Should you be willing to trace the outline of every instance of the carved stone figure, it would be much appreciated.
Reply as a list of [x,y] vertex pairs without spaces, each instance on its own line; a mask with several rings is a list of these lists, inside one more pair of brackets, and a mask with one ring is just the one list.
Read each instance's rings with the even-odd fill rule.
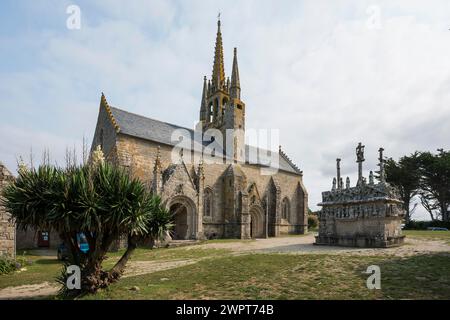
[[372,185],[374,184],[374,176],[373,171],[370,171],[369,180],[369,184]]

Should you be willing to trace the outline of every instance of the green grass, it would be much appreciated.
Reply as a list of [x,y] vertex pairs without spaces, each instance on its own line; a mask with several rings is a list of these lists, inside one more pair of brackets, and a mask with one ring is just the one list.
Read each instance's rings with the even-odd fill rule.
[[[84,297],[88,299],[450,299],[450,276],[447,269],[450,264],[450,255],[426,255],[397,259],[382,257],[314,255],[250,254],[241,256],[229,256],[208,260],[203,260],[195,264],[145,275],[124,278],[109,288],[95,295]],[[362,273],[368,266],[373,264],[381,266],[381,290],[370,290],[366,288],[367,275]],[[129,291],[132,286],[140,287],[140,291]]]
[[36,284],[44,282],[55,282],[55,278],[59,273],[62,267],[62,263],[55,258],[50,259],[49,257],[38,256],[36,255],[25,254],[20,256],[32,261],[32,265],[25,265],[22,267],[26,268],[26,271],[18,271],[14,272],[4,275],[0,275],[0,289],[5,287],[27,285],[32,284]]
[[[14,272],[4,275],[0,275],[0,289],[7,287],[42,283],[43,282],[55,282],[55,278],[59,275],[63,264],[54,257],[42,256],[35,255],[25,252],[19,252],[20,256],[32,261],[32,264],[25,266],[26,271]],[[198,259],[210,257],[218,257],[226,254],[229,250],[219,249],[195,249],[193,246],[191,250],[185,247],[181,248],[171,248],[167,249],[163,248],[150,250],[151,249],[137,248],[129,261],[156,261],[179,260]],[[105,269],[111,268],[125,251],[120,249],[118,252],[114,252],[108,253],[108,258],[104,261],[103,265]]]

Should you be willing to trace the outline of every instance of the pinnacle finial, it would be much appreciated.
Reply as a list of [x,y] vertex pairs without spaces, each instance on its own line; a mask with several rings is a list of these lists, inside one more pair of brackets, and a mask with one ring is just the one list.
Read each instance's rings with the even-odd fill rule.
[[234,54],[232,71],[231,84],[231,96],[234,98],[240,99],[241,90],[240,85],[239,72],[237,58],[237,48],[234,48]]

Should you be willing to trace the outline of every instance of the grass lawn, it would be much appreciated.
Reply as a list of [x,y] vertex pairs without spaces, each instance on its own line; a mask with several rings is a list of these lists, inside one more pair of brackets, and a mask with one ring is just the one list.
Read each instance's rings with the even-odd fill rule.
[[[111,287],[96,294],[84,297],[84,299],[450,299],[450,253],[419,255],[401,258],[395,258],[391,256],[374,256],[311,254],[300,255],[271,253],[259,254],[241,253],[235,256],[230,250],[220,249],[202,249],[195,246],[174,248],[148,249],[138,248],[130,261],[153,261],[160,262],[178,260],[198,260],[196,263],[143,275],[125,277]],[[0,288],[47,282],[53,282],[61,269],[61,263],[54,258],[32,255],[28,253],[25,257],[33,261],[32,265],[25,266],[27,270],[0,276]],[[366,285],[367,274],[362,273],[371,265],[378,265],[381,269],[381,290],[367,290]],[[430,231],[405,231],[407,237],[450,240],[450,232]],[[104,263],[105,268],[111,267],[119,258],[123,251],[108,254],[109,258]],[[135,286],[139,287],[138,291],[129,290]],[[212,242],[233,241],[231,240],[214,240]],[[245,247],[252,240],[242,243]]]
[[[203,260],[195,264],[145,275],[125,278],[98,294],[85,297],[85,299],[450,299],[450,277],[448,270],[450,263],[450,255],[428,255],[409,257],[405,259],[365,256],[299,255],[273,254],[251,254],[239,256],[229,256],[208,260]],[[381,290],[368,290],[365,285],[368,275],[361,273],[373,264],[381,266]],[[130,291],[133,286],[139,287],[140,291]]]
[[23,266],[27,271],[17,271],[4,275],[0,275],[0,289],[7,287],[34,284],[38,284],[44,282],[54,282],[56,277],[60,272],[63,264],[55,258],[51,259],[41,256],[29,254],[18,253],[18,257],[23,257],[33,262],[32,264]]
[[[0,289],[7,287],[42,283],[45,282],[56,282],[55,279],[59,274],[62,268],[62,262],[58,261],[56,257],[52,258],[45,256],[34,255],[26,252],[19,252],[18,255],[32,261],[32,265],[25,265],[26,271],[14,272],[4,275],[0,275]],[[162,261],[179,260],[198,259],[206,257],[215,257],[225,255],[229,251],[222,249],[193,249],[187,250],[185,248],[171,248],[167,249],[163,248],[151,250],[142,248],[137,248],[130,261]],[[121,250],[117,252],[112,252],[108,254],[108,258],[104,262],[104,268],[111,268],[125,251]]]

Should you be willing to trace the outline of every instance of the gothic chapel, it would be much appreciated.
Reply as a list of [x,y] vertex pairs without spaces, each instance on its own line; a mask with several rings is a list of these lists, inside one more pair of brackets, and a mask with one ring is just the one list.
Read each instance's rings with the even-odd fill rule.
[[193,136],[196,131],[131,113],[110,105],[102,93],[99,113],[91,150],[101,148],[107,160],[130,169],[133,175],[140,179],[162,198],[164,204],[174,216],[174,228],[172,237],[176,239],[237,238],[241,239],[275,237],[284,234],[301,234],[307,232],[308,195],[303,183],[302,172],[298,168],[280,148],[276,155],[279,169],[272,175],[260,174],[264,164],[250,160],[250,153],[269,152],[245,144],[245,104],[242,100],[236,49],[234,51],[231,79],[225,77],[221,25],[220,19],[218,25],[212,75],[211,79],[204,78],[200,109],[199,127],[203,130],[214,129],[224,133],[231,128],[237,132],[233,142],[232,161],[225,161],[226,156],[219,153],[214,157],[224,160],[211,163],[202,160],[194,162],[185,162],[182,153],[177,161],[173,161],[173,149],[177,142],[172,140],[172,132],[181,129]]

